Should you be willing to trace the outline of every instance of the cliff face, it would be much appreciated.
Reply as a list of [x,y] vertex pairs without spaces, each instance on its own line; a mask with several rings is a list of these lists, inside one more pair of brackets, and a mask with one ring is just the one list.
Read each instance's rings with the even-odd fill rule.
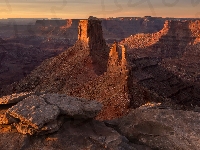
[[[170,105],[180,104],[183,109],[192,104],[200,106],[197,100],[199,96],[199,90],[194,83],[188,83],[175,73],[170,70],[165,62],[169,58],[173,60],[177,59],[186,54],[187,49],[190,45],[198,36],[198,30],[194,29],[190,30],[189,28],[190,22],[176,22],[172,21],[166,22],[163,29],[159,32],[152,34],[143,34],[139,37],[135,36],[134,40],[141,43],[128,44],[129,39],[124,41],[120,44],[114,43],[110,50],[108,48],[105,43],[102,32],[101,23],[98,19],[90,19],[86,20],[81,20],[78,28],[79,32],[78,36],[78,40],[75,45],[58,56],[45,61],[28,76],[18,83],[14,84],[6,89],[8,90],[12,89],[11,93],[16,92],[25,92],[29,91],[58,93],[62,93],[73,96],[100,101],[104,106],[101,112],[97,117],[99,119],[112,119],[123,115],[128,112],[130,106],[135,108],[150,101],[160,101],[166,103],[170,101]],[[145,47],[145,42],[140,40],[147,40]],[[7,93],[5,90],[0,93]],[[198,44],[193,45],[191,46],[198,46]],[[134,47],[130,49],[130,45]],[[125,47],[129,48],[127,51]]]
[[166,19],[162,18],[153,18],[155,17],[147,18],[141,18],[137,17],[139,18],[118,18],[112,19],[110,18],[102,20],[102,25],[104,33],[104,37],[107,39],[115,39],[120,40],[128,37],[132,34],[143,33],[153,33],[158,31],[161,30]]
[[[199,20],[195,21],[169,21],[165,22],[164,28],[160,31],[156,33],[152,34],[138,34],[126,39],[121,42],[129,47],[128,53],[129,59],[132,64],[132,68],[129,74],[129,83],[130,94],[131,106],[136,107],[149,101],[154,101],[167,102],[170,107],[178,107],[178,109],[191,109],[191,106],[200,106],[199,99],[200,95],[199,94],[199,68],[197,64],[199,64],[199,42],[198,44],[199,36]],[[177,103],[180,106],[176,106]]]
[[163,27],[163,29],[158,32],[150,34],[139,34],[133,35],[127,38],[123,41],[121,41],[121,43],[127,45],[127,47],[133,51],[134,51],[135,55],[141,55],[138,57],[149,56],[160,57],[164,58],[169,57],[179,57],[185,52],[185,48],[189,45],[193,45],[199,41],[199,22],[198,20],[196,21],[165,21],[165,23]]
[[106,71],[107,66],[108,54],[109,51],[105,41],[103,37],[102,27],[101,25],[101,21],[97,19],[90,19],[86,20],[81,20],[78,27],[79,31],[78,36],[78,40],[79,40],[86,44],[86,46],[88,46],[90,50],[90,57],[91,55],[93,65],[96,73],[99,75]]
[[125,45],[119,45],[116,43],[114,43],[111,48],[110,50],[108,62],[107,72],[110,74],[126,74],[127,72],[127,65],[126,54],[126,50],[124,46]]
[[68,19],[64,20],[37,20],[35,24],[35,25],[31,31],[32,31],[37,35],[47,36],[52,37],[58,37],[67,38],[71,40],[77,40],[77,36],[78,30],[79,19]]
[[195,38],[193,43],[192,44],[194,45],[200,43],[200,20],[195,20],[197,21],[191,21],[189,25],[189,29],[191,30],[192,36],[193,37]]

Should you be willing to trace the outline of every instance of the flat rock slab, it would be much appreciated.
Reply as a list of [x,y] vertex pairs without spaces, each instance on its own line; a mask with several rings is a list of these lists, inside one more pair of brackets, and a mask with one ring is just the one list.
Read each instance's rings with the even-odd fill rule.
[[26,92],[24,93],[15,93],[11,95],[4,96],[0,98],[0,104],[10,104],[17,103],[28,97],[32,94],[34,94],[30,92]]
[[188,111],[175,110],[165,109],[141,109],[139,108],[129,113],[127,116],[117,120],[115,124],[118,124],[118,131],[129,139],[133,139],[133,141],[137,141],[154,149],[163,149],[172,150],[176,149],[189,150],[195,150],[200,149],[200,113],[196,112]]
[[8,110],[7,112],[12,116],[15,118],[17,118],[24,124],[30,125],[32,127],[36,129],[39,129],[43,127],[43,125],[51,121],[56,120],[56,119],[60,112],[58,107],[54,105],[47,104],[43,98],[35,95],[33,95],[29,97],[18,103],[14,106],[9,109]]
[[79,118],[83,119],[92,118],[96,117],[97,113],[99,113],[103,105],[96,101],[91,101],[79,98],[67,96],[66,95],[52,94],[45,94],[41,96],[45,99],[45,101],[48,103],[56,106],[60,109],[61,113],[61,114],[69,116],[75,118],[79,119]]

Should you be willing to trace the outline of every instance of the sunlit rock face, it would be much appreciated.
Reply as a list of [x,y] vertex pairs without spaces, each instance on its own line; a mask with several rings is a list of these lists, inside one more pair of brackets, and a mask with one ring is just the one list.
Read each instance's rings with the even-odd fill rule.
[[[15,92],[15,93],[27,91],[41,92],[62,93],[73,96],[78,97],[85,98],[89,100],[96,100],[101,102],[104,106],[97,118],[102,120],[105,119],[110,119],[122,116],[123,114],[127,113],[129,104],[127,88],[127,71],[126,52],[125,47],[121,46],[116,43],[112,46],[115,46],[109,50],[103,37],[102,29],[101,25],[101,21],[95,18],[90,18],[87,20],[81,20],[79,24],[78,31],[79,29],[78,39],[75,45],[56,57],[54,57],[45,61],[39,66],[29,75],[21,81],[10,86],[4,90],[4,94],[11,92]],[[115,53],[119,53],[116,56]],[[115,62],[113,65],[113,61]]]
[[108,57],[109,50],[103,37],[102,27],[101,25],[101,21],[96,18],[90,18],[87,20],[80,20],[78,28],[79,30],[78,36],[78,40],[82,41],[85,45],[86,46],[88,46],[90,50],[90,54],[94,68],[95,72],[99,75],[103,74],[106,70]]

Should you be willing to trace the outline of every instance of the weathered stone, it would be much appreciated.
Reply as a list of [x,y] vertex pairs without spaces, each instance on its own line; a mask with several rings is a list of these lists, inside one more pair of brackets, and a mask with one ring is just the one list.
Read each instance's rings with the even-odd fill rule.
[[32,94],[34,93],[29,92],[25,92],[23,93],[17,93],[10,95],[4,96],[0,98],[0,104],[6,104],[17,103],[28,97]]
[[32,135],[34,134],[39,135],[43,135],[51,133],[53,133],[59,130],[62,125],[64,120],[63,120],[64,118],[57,120],[50,121],[52,122],[47,123],[40,129],[36,129],[31,126],[27,124],[21,123],[22,122],[18,123],[15,123],[14,125],[19,133]]
[[62,114],[67,115],[71,117],[80,118],[94,118],[100,111],[103,105],[98,102],[94,101],[90,101],[83,99],[72,97],[64,95],[54,94],[45,94],[41,96],[46,100],[47,103],[57,106],[60,109],[61,113]]
[[64,122],[64,117],[59,117],[59,119],[53,121],[46,124],[38,131],[37,130],[37,134],[42,135],[56,132],[57,131],[58,131],[63,124]]
[[47,135],[41,141],[41,138],[34,139],[34,143],[27,148],[27,150],[42,149],[52,149],[50,150],[63,149],[77,150],[86,149],[94,149],[103,150],[107,149],[118,150],[135,150],[135,148],[130,145],[128,140],[124,137],[111,128],[107,127],[104,123],[97,121],[92,120],[94,121],[88,121],[77,125],[76,121],[69,121],[65,122],[65,123],[59,131],[53,134]]
[[162,109],[136,109],[126,116],[118,120],[118,130],[131,141],[137,143],[141,143],[145,145],[149,146],[154,149],[164,149],[171,150],[178,149],[189,150],[200,149],[200,113],[187,111],[172,110]]
[[0,115],[0,124],[7,125],[17,122],[17,119],[13,117],[6,113],[2,115]]
[[36,129],[40,129],[44,124],[54,120],[56,119],[60,112],[57,106],[47,104],[44,99],[38,96],[33,95],[29,97],[20,102],[11,108],[7,111],[9,114],[15,118],[17,118],[24,124],[30,125],[32,127]]
[[37,130],[28,124],[27,124],[20,122],[19,123],[15,123],[14,125],[19,133],[24,134],[24,135],[27,134],[32,135],[36,133],[37,131]]

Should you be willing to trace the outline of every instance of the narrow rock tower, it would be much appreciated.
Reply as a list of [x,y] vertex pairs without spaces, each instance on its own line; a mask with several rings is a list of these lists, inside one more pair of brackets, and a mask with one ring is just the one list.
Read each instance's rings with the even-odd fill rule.
[[89,47],[90,53],[91,58],[92,56],[92,60],[95,72],[99,75],[103,74],[107,69],[107,65],[109,53],[109,49],[106,44],[105,40],[103,37],[103,33],[101,23],[102,22],[98,19],[90,16],[88,20],[80,20],[79,27],[78,40],[82,42],[85,46]]

